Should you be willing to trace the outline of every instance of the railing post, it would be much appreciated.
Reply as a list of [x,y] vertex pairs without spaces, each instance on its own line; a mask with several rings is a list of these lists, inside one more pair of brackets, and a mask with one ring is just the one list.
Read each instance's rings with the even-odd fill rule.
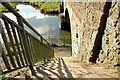
[[[24,64],[26,62],[27,65],[29,65],[30,70],[31,70],[32,74],[34,75],[34,74],[36,74],[33,67],[33,64],[34,62],[38,62],[39,60],[45,60],[46,61],[47,59],[52,58],[55,55],[53,54],[53,47],[48,42],[46,39],[44,39],[44,37],[41,36],[19,13],[17,13],[17,11],[16,11],[6,2],[5,3],[2,3],[3,6],[5,7],[9,10],[17,17],[18,24],[16,24],[15,22],[10,19],[9,18],[2,14],[3,15],[2,18],[4,20],[5,23],[5,26],[7,26],[7,32],[8,32],[8,36],[5,34],[5,31],[2,26],[2,29],[1,29],[3,33],[2,36],[4,43],[8,53],[8,55],[13,66],[13,68],[12,68],[12,66],[10,65],[6,55],[4,54],[4,52],[2,53],[3,54],[2,56],[3,59],[5,64],[8,70],[8,71],[11,69],[12,71],[13,69],[22,68],[20,67],[21,66],[21,63],[19,63],[19,60],[20,60],[20,62],[22,62],[22,64],[24,68]],[[9,37],[10,41],[12,43],[12,46],[14,50],[14,54],[15,54],[17,61],[17,63],[18,63],[19,67],[17,66],[16,61],[14,60],[14,56],[12,55],[12,53],[10,49],[11,48],[9,44],[9,41],[8,41],[7,37]],[[39,37],[36,37],[30,33],[27,30],[24,29],[24,24],[27,25],[27,27],[29,27],[31,30],[39,36]],[[17,48],[19,53],[21,53],[21,51],[23,52],[23,54],[20,54],[20,57],[18,55],[16,55],[17,51],[16,48]],[[10,24],[13,32],[11,32],[9,24]],[[25,62],[22,60],[22,57],[24,57]],[[19,45],[19,41],[20,41],[20,45]],[[18,58],[21,58],[21,60],[19,59]],[[15,39],[15,42],[14,42],[14,39]],[[16,42],[16,45],[14,44]],[[16,30],[18,31],[16,32]],[[14,34],[12,35],[12,33]],[[19,57],[17,58],[17,56]],[[17,35],[18,35],[18,38]],[[15,29],[17,29],[15,30]],[[20,45],[22,45],[20,46]],[[15,33],[16,32],[16,33]],[[39,38],[39,39],[38,39]],[[22,50],[21,50],[22,49]],[[6,72],[6,71],[5,72]]]
[[8,34],[10,40],[14,53],[18,66],[21,67],[21,64],[16,50],[13,39],[12,35],[10,31],[10,26],[9,28],[8,22],[9,21],[5,20],[4,21]]
[[24,45],[27,56],[28,54],[27,58],[30,65],[29,66],[30,69],[32,73],[33,75],[35,71],[34,71],[32,63],[30,56],[30,51],[28,47],[29,46],[27,40],[26,34],[24,28],[23,21],[22,23],[22,18],[19,16],[17,16],[17,20],[19,25],[23,28],[23,35],[22,35],[24,39]]
[[[11,68],[8,60],[5,54],[3,47],[2,48],[2,54],[1,54],[6,67],[8,70],[11,70]],[[0,43],[0,45],[1,45],[1,44]]]
[[23,66],[25,66],[23,59],[22,54],[20,50],[19,42],[18,41],[16,32],[14,26],[15,28],[14,24],[11,24],[11,26],[15,40],[18,51],[19,57],[20,55],[20,59],[21,61]]
[[41,41],[43,42],[43,38],[40,36]]
[[26,64],[27,66],[29,64],[28,61],[25,49],[23,41],[22,34],[19,28],[17,28],[18,35],[19,37],[22,50],[23,54]]
[[10,58],[10,60],[14,68],[16,68],[16,65],[14,61],[15,61],[13,57],[8,43],[5,33],[3,29],[3,26],[2,28],[2,37],[5,44],[6,50],[7,48],[8,55]]
[[30,39],[28,34],[26,33],[25,32],[26,37],[27,45],[28,43],[27,47],[29,51],[29,56],[31,60],[32,63],[34,63],[34,58],[32,54],[31,44],[33,43],[30,43]]
[[33,58],[33,62],[37,61],[35,59],[34,53],[33,46],[33,44],[34,44],[31,39],[32,39],[30,35],[29,34],[29,39],[31,52],[33,54],[31,54]]

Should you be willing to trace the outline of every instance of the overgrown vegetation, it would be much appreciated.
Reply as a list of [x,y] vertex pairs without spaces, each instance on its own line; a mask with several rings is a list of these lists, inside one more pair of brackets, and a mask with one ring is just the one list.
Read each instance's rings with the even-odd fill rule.
[[59,13],[59,3],[60,5],[59,1],[55,1],[57,2],[39,2],[39,5],[41,9],[41,12],[50,13]]
[[[8,8],[7,10],[1,3],[0,6],[0,11],[3,12],[8,12]],[[11,2],[9,3],[15,10],[16,8],[16,3]]]
[[0,11],[5,10],[6,9],[1,3],[0,6]]
[[[9,4],[15,9],[16,9],[16,5],[19,4],[25,4],[32,5],[32,6],[37,8],[41,10],[42,13],[47,13],[54,14],[58,14],[59,12],[59,7],[60,1],[58,0],[51,0],[53,1],[48,0],[45,2],[40,2],[42,1],[36,2],[10,2]],[[0,5],[0,11],[5,12],[9,11],[1,4]]]

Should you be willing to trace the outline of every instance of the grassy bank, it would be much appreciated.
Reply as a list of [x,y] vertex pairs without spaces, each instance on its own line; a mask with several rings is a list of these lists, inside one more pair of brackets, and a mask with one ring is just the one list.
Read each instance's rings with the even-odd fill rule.
[[[16,5],[19,4],[24,4],[31,5],[36,8],[41,10],[42,13],[47,13],[54,14],[58,14],[59,12],[59,2],[60,4],[59,0],[56,0],[52,2],[46,2],[48,1],[44,2],[22,2],[14,3],[16,2],[10,3],[9,4],[15,9],[16,9]],[[0,11],[5,12],[9,11],[1,4],[0,5]]]
[[59,7],[60,3],[59,0],[55,0],[57,1],[51,1],[53,2],[48,1],[44,2],[27,2],[27,4],[29,4],[36,8],[41,10],[41,12],[47,14],[45,13],[52,14],[58,14],[59,12]]
[[[0,5],[0,12],[8,12],[8,8],[7,10],[1,3]],[[16,3],[8,3],[15,9],[16,9]]]
[[1,3],[0,6],[0,11],[5,10],[6,9]]
[[40,2],[37,4],[39,4],[41,11],[41,12],[46,13],[59,13],[59,2]]

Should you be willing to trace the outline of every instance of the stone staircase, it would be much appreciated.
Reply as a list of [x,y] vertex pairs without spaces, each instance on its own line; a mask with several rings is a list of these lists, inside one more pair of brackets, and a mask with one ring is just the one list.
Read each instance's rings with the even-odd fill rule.
[[[55,54],[56,58],[53,58],[55,59],[49,61],[46,63],[39,63],[34,65],[35,74],[33,75],[32,76],[31,71],[30,71],[28,67],[25,71],[25,69],[18,74],[13,77],[15,77],[14,79],[16,78],[21,80],[25,79],[23,80],[42,80],[40,79],[45,80],[67,80],[65,79],[70,80],[120,80],[116,78],[118,78],[118,70],[116,69],[108,69],[101,66],[103,65],[99,65],[91,63],[84,63],[77,60],[73,57],[70,56],[69,51],[69,49],[67,54],[63,53],[63,52],[67,52],[67,50],[64,48],[56,48]],[[58,54],[59,56],[56,55]],[[65,56],[67,57],[62,57]],[[60,50],[62,49],[62,51]],[[64,54],[66,55],[63,55]]]
[[39,66],[34,66],[35,72],[35,74],[33,75],[31,75],[31,71],[30,70],[26,70],[26,72],[23,72],[16,76],[15,76],[14,80],[15,78],[22,80],[24,79],[29,80],[42,80],[40,79],[47,80],[61,80],[66,79],[77,80],[75,79],[80,80],[92,80],[90,79],[95,80],[120,80],[116,78],[118,78],[118,71],[114,69],[106,69],[102,67],[95,64],[89,63],[83,63],[76,60],[74,59],[76,58],[70,57],[63,57],[61,58],[54,58],[54,60],[50,61],[47,63],[43,64]]

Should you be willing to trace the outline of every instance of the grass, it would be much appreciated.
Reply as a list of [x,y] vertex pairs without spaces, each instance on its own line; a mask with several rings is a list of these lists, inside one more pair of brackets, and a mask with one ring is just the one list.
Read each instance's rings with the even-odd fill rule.
[[[12,45],[11,44],[9,45],[11,53],[14,55],[14,51]],[[8,53],[6,48],[5,45],[3,49],[5,54],[7,57],[8,55]],[[13,44],[15,45],[16,52],[18,55],[19,51],[18,53],[18,49],[16,45],[17,44]],[[22,51],[21,46],[19,44],[20,50],[21,51]]]
[[4,74],[0,74],[0,79],[4,77],[6,75]]
[[64,30],[60,30],[60,34],[61,38],[63,36],[71,36],[71,32]]
[[62,47],[62,46],[66,47],[70,47],[71,45],[71,33],[68,31],[64,30],[60,30],[60,34],[59,35],[60,37],[59,38],[62,43],[61,44],[51,43],[53,42],[49,43],[54,47]]
[[41,12],[50,13],[54,12],[52,13],[58,13],[59,11],[59,6],[60,2],[58,1],[54,1],[56,2],[40,2],[38,3],[41,9]]
[[[3,49],[6,56],[8,55],[7,49],[4,47],[4,49]],[[13,49],[11,45],[10,48],[10,50],[13,54]]]
[[0,11],[5,10],[6,9],[1,3],[0,6]]
[[[36,2],[31,2],[30,3],[28,2],[29,5],[32,5],[33,7],[38,7],[41,10],[42,13],[52,13],[53,14],[53,13],[56,14],[56,13],[59,13],[59,4],[60,4],[60,1],[59,0],[54,0],[54,1],[52,0],[52,1],[49,0],[49,1],[46,1],[46,2],[38,2],[36,3]],[[9,3],[14,9],[16,9],[16,6],[17,4],[25,4],[25,2],[22,2],[20,3],[19,1],[18,3],[15,2],[11,2]],[[0,11],[7,12],[8,10],[2,4],[0,4]],[[33,3],[31,4],[31,3]],[[36,4],[34,5],[34,4]],[[33,5],[32,4],[33,4]],[[37,4],[37,5],[36,5]]]
[[[0,5],[0,11],[3,12],[7,12],[9,10],[7,9],[1,4]],[[16,3],[9,2],[11,3],[9,3],[15,10],[16,6]]]

